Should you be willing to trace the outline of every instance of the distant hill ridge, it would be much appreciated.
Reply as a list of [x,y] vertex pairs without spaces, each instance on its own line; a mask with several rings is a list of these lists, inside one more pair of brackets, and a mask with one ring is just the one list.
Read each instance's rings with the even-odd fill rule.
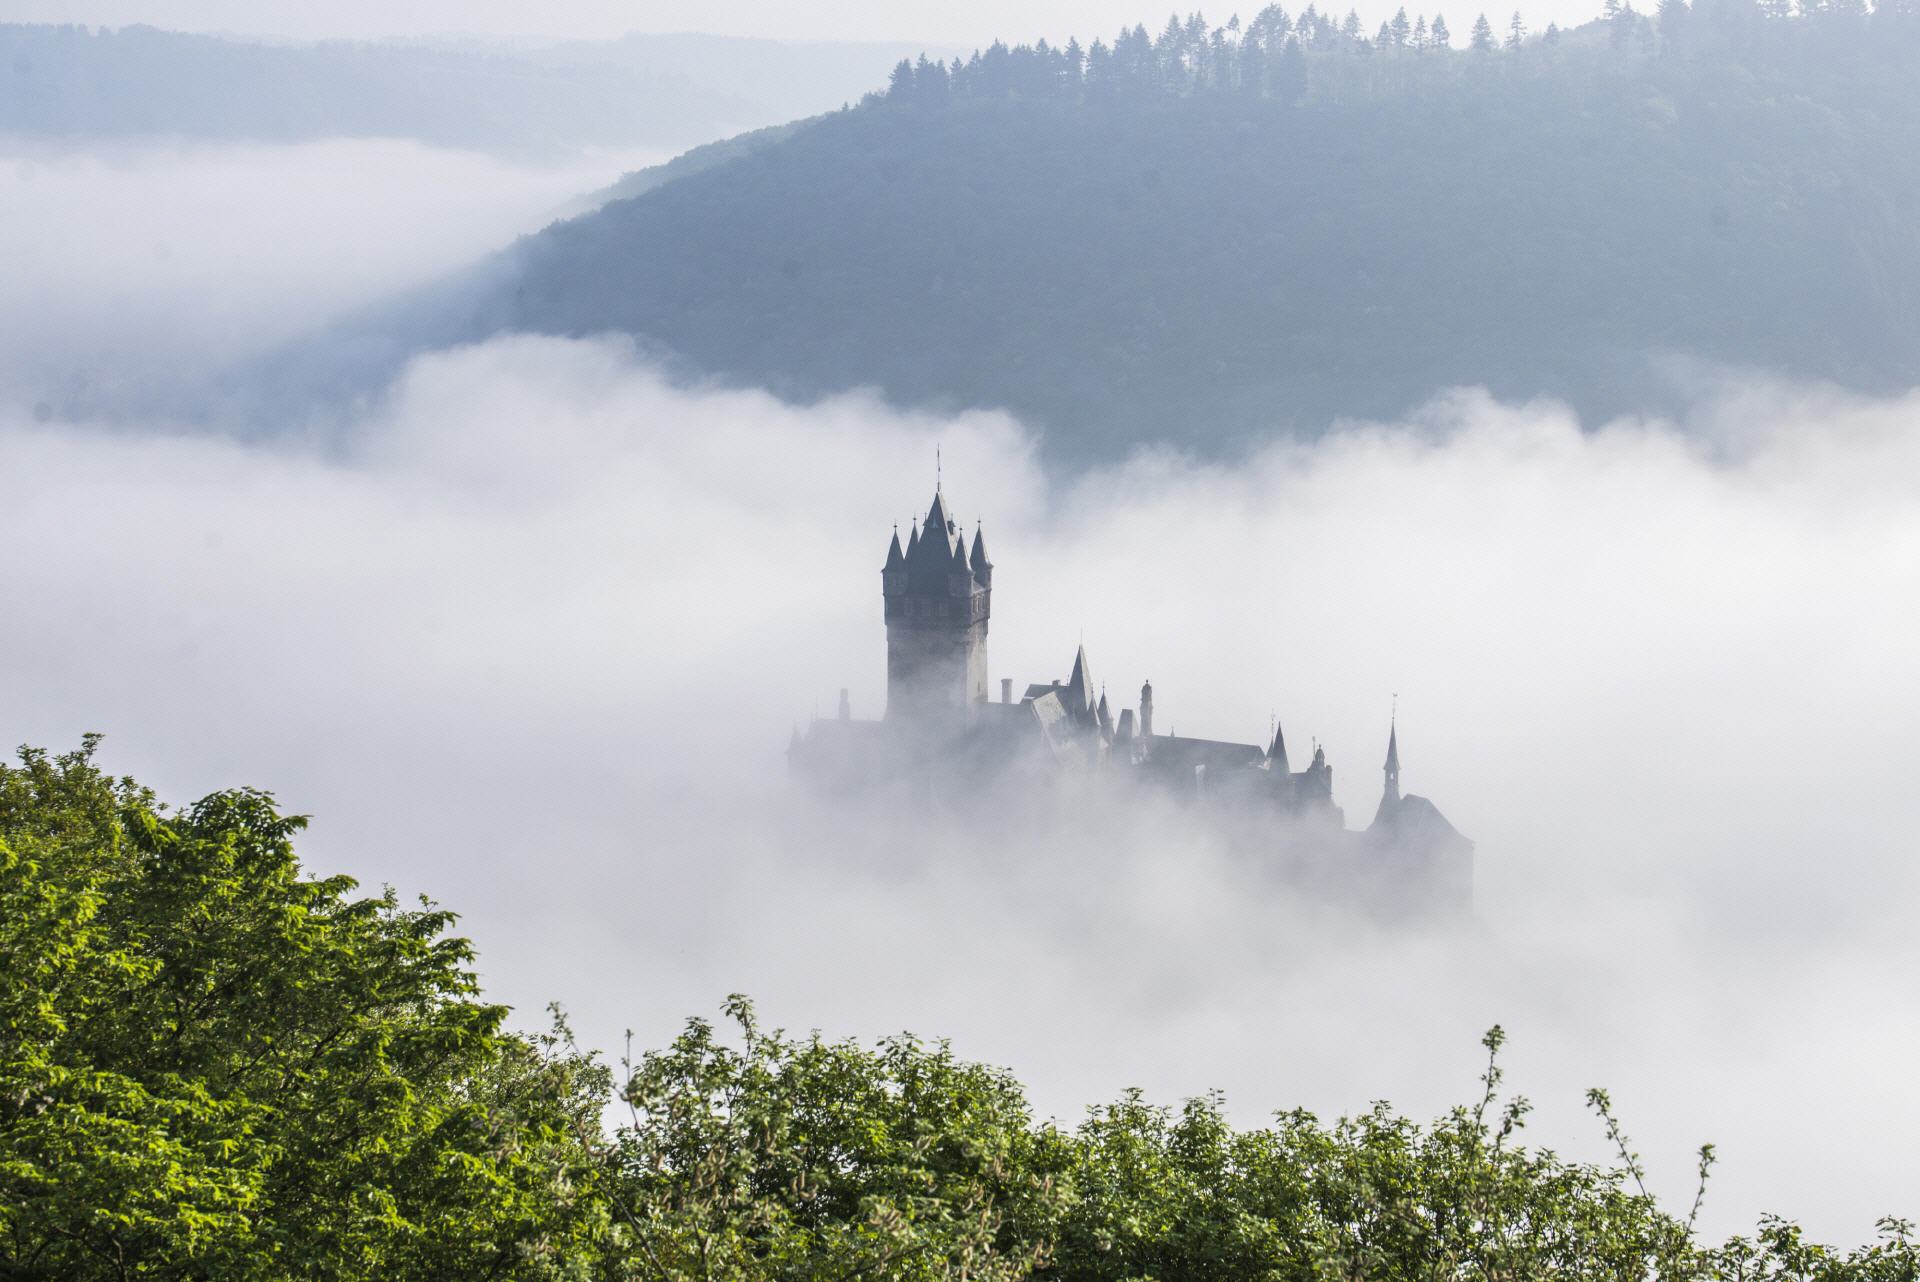
[[1674,369],[1702,361],[1880,390],[1920,381],[1920,98],[1912,74],[1920,33],[1911,8],[1830,6],[1795,16],[1749,0],[1671,1],[1652,17],[1627,8],[1575,31],[1534,34],[1472,22],[1465,50],[1434,42],[1444,18],[1396,19],[1370,38],[1311,9],[1294,18],[1273,7],[1238,29],[1174,20],[1155,38],[1139,27],[1088,48],[995,45],[964,62],[900,64],[888,90],[522,241],[435,326],[435,341],[511,328],[566,334],[624,331],[686,368],[803,398],[869,385],[905,405],[1009,407],[1042,427],[1056,457],[1099,458],[1146,440],[1222,449],[1269,430],[1315,428],[1340,415],[1395,415],[1448,384],[1566,397],[1590,416],[1662,407],[1675,398]]
[[65,140],[160,135],[260,141],[293,141],[340,136],[404,137],[439,145],[533,151],[624,144],[686,148],[738,130],[772,125],[839,107],[878,80],[907,47],[898,44],[796,43],[698,35],[630,35],[616,40],[526,44],[420,41],[265,43],[137,26],[114,28],[0,23],[0,132]]

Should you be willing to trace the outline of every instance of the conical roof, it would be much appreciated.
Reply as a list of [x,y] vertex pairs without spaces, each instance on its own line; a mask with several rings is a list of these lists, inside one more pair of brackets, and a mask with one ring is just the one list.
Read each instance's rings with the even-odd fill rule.
[[920,543],[919,526],[916,524],[911,527],[909,540],[906,549],[906,558],[912,558],[917,551]]
[[983,574],[991,568],[991,563],[988,558],[984,545],[983,535],[978,526],[974,537],[970,559],[970,566],[976,574]]
[[1071,675],[1068,682],[1069,703],[1077,710],[1090,710],[1093,706],[1093,681],[1084,645],[1078,647]]
[[904,564],[904,556],[897,532],[897,527],[894,528],[884,569],[890,571],[900,569]]
[[1389,746],[1384,767],[1389,772],[1398,773],[1400,766],[1397,749],[1397,724],[1390,725],[1390,735]]
[[937,529],[945,533],[952,533],[953,524],[942,492],[936,487],[936,493],[926,518],[925,525],[929,533]]
[[1268,752],[1270,768],[1285,772],[1289,770],[1283,727],[1276,720],[1274,737]]

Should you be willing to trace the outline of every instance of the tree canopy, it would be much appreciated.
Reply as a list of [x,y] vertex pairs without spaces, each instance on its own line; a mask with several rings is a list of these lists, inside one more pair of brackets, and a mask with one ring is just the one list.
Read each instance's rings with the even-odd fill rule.
[[1603,1092],[1589,1097],[1619,1156],[1610,1167],[1573,1163],[1520,1142],[1528,1105],[1502,1090],[1497,1028],[1476,1098],[1425,1126],[1381,1106],[1331,1124],[1294,1110],[1257,1129],[1235,1128],[1217,1095],[1163,1108],[1132,1092],[1070,1127],[1035,1119],[1012,1076],[905,1035],[872,1045],[764,1029],[745,998],[729,999],[724,1026],[695,1018],[677,1039],[609,1071],[565,1033],[518,1034],[480,993],[446,911],[356,895],[350,880],[303,876],[290,844],[302,825],[255,791],[225,791],[173,812],[133,781],[105,776],[87,745],[58,757],[30,749],[0,771],[0,1277],[68,1282],[134,1279],[586,1279],[725,1282],[878,1278],[939,1282],[1242,1282],[1246,1279],[1793,1279],[1811,1282],[1914,1282],[1920,1251],[1905,1221],[1883,1220],[1883,1240],[1847,1253],[1812,1244],[1788,1221],[1767,1220],[1752,1238],[1711,1245],[1653,1199]]

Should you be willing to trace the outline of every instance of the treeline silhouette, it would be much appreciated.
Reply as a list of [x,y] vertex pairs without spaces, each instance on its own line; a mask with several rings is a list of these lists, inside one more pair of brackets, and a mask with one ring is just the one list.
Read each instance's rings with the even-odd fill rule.
[[[890,103],[943,107],[956,99],[1015,97],[1099,100],[1123,95],[1233,92],[1297,102],[1307,91],[1307,54],[1454,54],[1453,34],[1443,13],[1409,15],[1403,6],[1369,38],[1355,9],[1338,18],[1310,3],[1294,17],[1280,4],[1269,4],[1243,26],[1237,14],[1223,25],[1211,26],[1201,12],[1170,16],[1156,37],[1142,24],[1121,30],[1110,45],[1099,38],[1084,49],[1075,38],[1058,47],[1045,40],[1011,46],[999,40],[967,59],[899,61],[882,96]],[[1872,8],[1863,0],[1659,0],[1653,14],[1640,13],[1629,0],[1606,0],[1599,26],[1609,46],[1650,55],[1701,46],[1740,53],[1810,39],[1846,43],[1889,42],[1894,49],[1920,46],[1920,0],[1886,0]],[[1520,50],[1532,37],[1521,13],[1515,10],[1499,34],[1483,11],[1471,23],[1464,52],[1479,54]],[[1558,45],[1565,33],[1551,21],[1536,39],[1548,48]]]

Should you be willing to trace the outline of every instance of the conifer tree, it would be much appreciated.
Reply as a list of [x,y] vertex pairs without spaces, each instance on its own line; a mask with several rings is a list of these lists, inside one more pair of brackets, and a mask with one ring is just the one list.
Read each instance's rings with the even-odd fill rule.
[[1430,43],[1433,48],[1447,49],[1451,48],[1451,34],[1443,15],[1436,13],[1430,27]]
[[1409,44],[1412,32],[1411,24],[1405,9],[1401,6],[1392,19],[1391,28],[1394,44],[1398,47],[1403,47]]
[[1471,30],[1470,39],[1470,48],[1474,51],[1483,53],[1492,51],[1496,44],[1492,29],[1486,16],[1483,12],[1477,18]]
[[1519,48],[1523,42],[1526,34],[1526,30],[1521,13],[1515,10],[1511,18],[1505,47],[1510,50]]
[[894,67],[890,75],[887,99],[896,102],[906,102],[912,98],[914,87],[914,66],[910,60],[903,58]]
[[1657,12],[1658,29],[1663,42],[1671,44],[1679,39],[1687,18],[1689,11],[1685,0],[1659,0]]

